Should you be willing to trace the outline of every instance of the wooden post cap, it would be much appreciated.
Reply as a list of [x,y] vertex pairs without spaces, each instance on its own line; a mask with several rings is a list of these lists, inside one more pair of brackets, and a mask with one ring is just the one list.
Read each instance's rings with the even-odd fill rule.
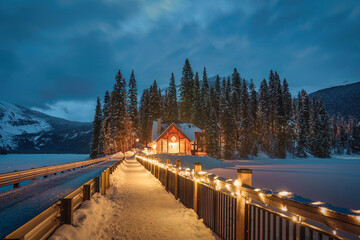
[[201,163],[197,163],[199,162],[193,164],[194,166],[194,171],[195,173],[201,171],[202,170],[202,166]]
[[181,160],[176,160],[175,163],[176,163],[176,167],[179,168],[181,167]]
[[240,173],[247,173],[252,174],[252,170],[248,169],[237,169],[237,172]]

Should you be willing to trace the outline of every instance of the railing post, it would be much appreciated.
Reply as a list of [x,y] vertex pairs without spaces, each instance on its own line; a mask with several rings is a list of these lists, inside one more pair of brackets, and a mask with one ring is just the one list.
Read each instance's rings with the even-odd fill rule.
[[[158,175],[157,177],[160,181],[160,166],[158,166]],[[158,162],[161,163],[162,161],[161,157],[160,159],[159,157]]]
[[[246,221],[245,217],[246,199],[242,196],[240,191],[240,195],[237,195],[237,199],[236,218],[236,238],[237,240],[241,240],[245,239],[245,235],[246,231],[245,226],[245,221]],[[244,185],[251,186],[252,184],[252,170],[246,169],[238,169],[237,172],[237,180],[240,184],[240,187]]]
[[110,171],[108,168],[106,171],[106,188],[107,190],[110,186]]
[[166,166],[165,171],[165,189],[168,190],[168,169],[167,165],[171,163],[170,159],[166,159],[166,164],[165,168]]
[[198,190],[197,177],[196,179],[197,173],[201,171],[202,167],[201,163],[194,163],[194,175],[195,177],[194,182],[194,186],[193,190],[194,188],[193,199],[193,208],[196,213],[197,213],[198,205]]
[[101,195],[106,195],[106,174],[104,170],[101,174]]
[[178,171],[180,170],[181,164],[181,160],[177,160],[175,161],[177,170],[176,169],[175,176],[175,198],[178,199]]
[[86,184],[84,185],[83,186],[83,201],[90,200],[91,196],[91,186],[90,184]]
[[95,186],[95,192],[100,192],[100,177],[96,177],[94,178],[95,184],[94,182]]
[[71,198],[65,198],[61,200],[61,217],[64,224],[73,224],[73,199]]

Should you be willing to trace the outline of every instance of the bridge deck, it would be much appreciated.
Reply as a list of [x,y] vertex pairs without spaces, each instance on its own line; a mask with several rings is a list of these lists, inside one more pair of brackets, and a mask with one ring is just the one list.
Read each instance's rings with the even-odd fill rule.
[[211,230],[205,227],[201,220],[198,219],[194,211],[186,208],[181,204],[170,194],[166,191],[156,179],[135,160],[129,159],[124,161],[112,175],[110,180],[111,186],[107,191],[106,196],[95,195],[91,201],[84,202],[81,208],[74,213],[74,226],[68,225],[63,225],[51,236],[50,240],[59,239],[214,239]]

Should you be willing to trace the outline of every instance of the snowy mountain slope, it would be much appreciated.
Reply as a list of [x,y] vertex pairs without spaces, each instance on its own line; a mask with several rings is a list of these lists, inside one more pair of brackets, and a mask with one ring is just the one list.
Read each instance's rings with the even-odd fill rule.
[[90,123],[74,122],[54,117],[10,103],[0,101],[0,146],[4,146],[11,153],[88,153],[91,138],[92,124]]
[[325,106],[327,110],[330,114],[342,114],[346,119],[351,115],[356,118],[360,120],[360,110],[359,106],[360,100],[360,82],[328,88],[320,90],[310,94],[310,97],[315,96],[323,99]]

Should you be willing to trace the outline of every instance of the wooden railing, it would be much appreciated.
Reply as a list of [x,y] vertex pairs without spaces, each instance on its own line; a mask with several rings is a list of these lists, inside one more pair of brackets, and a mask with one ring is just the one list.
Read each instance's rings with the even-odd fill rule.
[[71,169],[82,168],[107,160],[109,158],[105,157],[101,158],[89,160],[70,163],[57,165],[26,170],[4,173],[0,174],[0,187],[2,187],[14,184],[14,187],[18,187],[20,183],[29,180],[35,179],[39,177],[45,177],[56,174],[61,172],[70,171]]
[[44,211],[5,237],[6,240],[23,239],[30,240],[47,239],[61,224],[73,224],[73,212],[81,206],[83,201],[90,200],[93,194],[100,191],[102,195],[106,195],[106,189],[110,187],[110,174],[115,170],[122,160],[121,160],[114,163],[101,173],[101,177],[96,177],[92,179]]
[[237,180],[228,180],[207,172],[201,171],[201,163],[195,163],[193,170],[181,168],[181,163],[178,159],[175,165],[171,164],[169,159],[164,160],[144,155],[137,155],[136,159],[157,178],[164,185],[166,190],[170,192],[187,207],[195,210],[199,217],[203,219],[204,223],[223,239],[301,239],[359,239],[360,233],[360,215],[350,215],[341,213],[319,206],[297,202],[287,198],[288,192],[280,192],[273,195],[251,187],[252,183],[252,171],[248,169],[241,169],[237,170]]

